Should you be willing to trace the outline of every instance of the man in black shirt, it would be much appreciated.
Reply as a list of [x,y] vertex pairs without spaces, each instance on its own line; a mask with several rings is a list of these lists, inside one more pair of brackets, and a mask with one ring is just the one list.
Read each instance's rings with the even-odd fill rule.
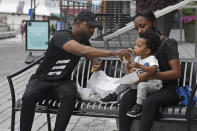
[[51,39],[50,43],[43,60],[36,72],[31,78],[28,84],[25,92],[22,99],[22,107],[20,121],[20,131],[31,131],[34,116],[34,112],[37,102],[44,99],[53,97],[57,98],[60,102],[60,106],[58,110],[54,131],[64,131],[66,128],[72,114],[77,96],[77,89],[74,83],[70,79],[71,74],[75,67],[78,63],[82,55],[87,58],[92,59],[99,57],[115,56],[119,57],[124,54],[128,52],[127,50],[115,51],[99,49],[90,46],[89,42],[89,38],[93,35],[95,27],[102,27],[97,24],[95,15],[91,11],[85,10],[78,15],[72,30],[66,30],[57,32],[53,38]]

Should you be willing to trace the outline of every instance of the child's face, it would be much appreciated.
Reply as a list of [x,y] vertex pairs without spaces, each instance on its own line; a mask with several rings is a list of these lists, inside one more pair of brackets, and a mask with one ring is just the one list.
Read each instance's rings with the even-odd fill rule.
[[150,54],[150,50],[151,49],[147,48],[146,42],[146,39],[142,38],[138,38],[136,41],[136,44],[134,48],[134,54],[137,56],[141,56],[141,58],[145,58]]

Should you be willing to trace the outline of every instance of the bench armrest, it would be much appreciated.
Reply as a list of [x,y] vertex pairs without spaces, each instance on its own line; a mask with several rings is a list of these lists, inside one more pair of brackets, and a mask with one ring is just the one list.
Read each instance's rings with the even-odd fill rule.
[[37,64],[42,60],[43,60],[44,56],[42,56],[42,57],[38,59],[29,65],[24,68],[20,70],[15,73],[14,73],[10,75],[6,77],[9,78],[7,77],[12,78],[24,72],[32,67]]
[[37,64],[42,60],[43,60],[44,56],[42,56],[42,57],[38,59],[29,65],[22,69],[8,76],[7,77],[10,89],[11,93],[12,102],[12,106],[14,109],[16,101],[15,96],[15,92],[13,83],[12,78],[17,76],[18,75],[19,75],[32,67]]
[[195,95],[197,88],[197,83],[196,83],[193,85],[192,85],[191,89],[192,87],[192,92],[189,98],[188,103],[186,115],[186,117],[189,121],[191,119],[192,109],[193,106],[192,105],[193,99]]

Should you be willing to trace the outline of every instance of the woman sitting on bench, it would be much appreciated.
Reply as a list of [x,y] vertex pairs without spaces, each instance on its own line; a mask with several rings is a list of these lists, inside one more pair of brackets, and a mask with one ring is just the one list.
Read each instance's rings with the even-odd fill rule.
[[[140,131],[150,131],[152,127],[154,120],[156,117],[157,112],[160,107],[165,106],[175,105],[178,101],[178,96],[177,98],[176,90],[178,83],[177,79],[180,77],[181,73],[177,43],[174,39],[168,38],[160,35],[161,43],[160,47],[157,49],[160,49],[159,53],[156,56],[158,60],[159,64],[160,72],[156,72],[154,76],[156,79],[160,79],[163,80],[163,88],[160,90],[148,96],[147,96],[146,100],[144,100],[142,107],[142,112],[140,124]],[[130,131],[131,124],[132,122],[132,118],[127,116],[127,112],[135,105],[137,96],[137,90],[135,89],[131,89],[125,93],[120,101],[119,117],[119,123],[120,131]],[[146,31],[147,30],[152,28],[156,33],[161,34],[157,31],[156,26],[156,18],[154,14],[151,10],[143,10],[135,15],[134,20],[135,27],[138,33],[139,34]],[[143,72],[145,73],[140,74],[138,83],[139,82],[148,80],[149,76],[150,76],[148,72]]]

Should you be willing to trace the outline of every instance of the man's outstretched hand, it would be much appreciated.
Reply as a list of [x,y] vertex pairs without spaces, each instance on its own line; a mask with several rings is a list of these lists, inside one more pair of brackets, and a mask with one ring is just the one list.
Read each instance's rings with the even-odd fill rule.
[[120,50],[114,51],[116,57],[118,57],[123,58],[121,57],[126,56],[130,55],[130,50],[128,49],[124,49]]

